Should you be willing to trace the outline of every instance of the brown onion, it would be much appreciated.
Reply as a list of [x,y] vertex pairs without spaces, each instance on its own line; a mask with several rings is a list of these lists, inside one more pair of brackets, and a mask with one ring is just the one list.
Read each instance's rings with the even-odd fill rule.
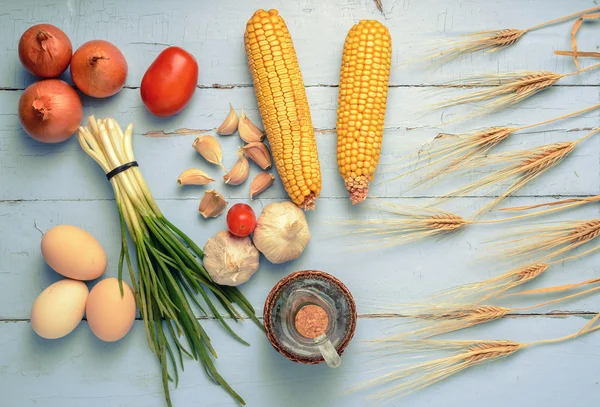
[[75,51],[71,61],[71,75],[74,83],[81,91],[87,95],[98,98],[103,98],[111,96],[120,91],[124,85],[127,77],[128,69],[127,63],[123,55],[117,47],[109,42],[102,40],[94,40],[85,43]]
[[48,24],[40,24],[31,27],[22,34],[18,46],[19,59],[25,68],[34,75],[44,78],[56,77],[62,74],[67,68],[71,60],[72,52],[72,46],[71,42],[65,33],[55,26]]
[[76,91],[64,81],[56,79],[48,79],[34,83],[25,89],[19,101],[19,118],[26,133],[36,140],[47,143],[58,143],[70,138],[77,130],[81,122],[83,115],[82,103]]

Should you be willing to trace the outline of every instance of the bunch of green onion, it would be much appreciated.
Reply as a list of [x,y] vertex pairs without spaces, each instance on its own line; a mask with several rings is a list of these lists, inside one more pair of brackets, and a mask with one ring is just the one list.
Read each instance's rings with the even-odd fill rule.
[[[211,300],[207,291],[211,291],[234,321],[244,318],[233,305],[235,304],[249,317],[262,327],[250,303],[237,288],[215,284],[201,263],[203,252],[190,238],[163,216],[148,188],[138,167],[132,166],[110,178],[118,208],[121,226],[121,250],[118,267],[120,284],[125,262],[128,268],[150,348],[158,356],[162,369],[162,379],[167,405],[171,406],[168,382],[172,379],[168,367],[170,361],[173,367],[176,386],[178,379],[177,358],[171,346],[173,342],[181,366],[183,369],[183,354],[200,361],[209,377],[241,403],[245,404],[243,400],[217,372],[212,358],[217,356],[208,336],[196,317],[188,299],[192,301],[205,316],[209,315],[195,296],[200,294],[214,317],[239,341],[247,345],[230,327]],[[126,164],[135,162],[132,146],[132,123],[123,131],[113,118],[100,119],[90,116],[87,127],[79,127],[78,140],[84,151],[99,164],[106,174]],[[129,252],[126,234],[126,227],[135,246],[138,273],[136,281]],[[187,348],[181,341],[182,335],[187,340]]]

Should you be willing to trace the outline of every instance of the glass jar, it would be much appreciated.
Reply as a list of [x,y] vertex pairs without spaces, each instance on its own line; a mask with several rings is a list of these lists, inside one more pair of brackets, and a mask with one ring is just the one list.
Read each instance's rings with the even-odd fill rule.
[[274,348],[289,359],[296,362],[308,364],[317,364],[324,361],[331,367],[337,367],[341,362],[340,356],[354,335],[357,317],[355,303],[350,292],[344,284],[334,277],[321,271],[306,270],[294,273],[279,281],[267,297],[264,313],[264,323],[267,336]]

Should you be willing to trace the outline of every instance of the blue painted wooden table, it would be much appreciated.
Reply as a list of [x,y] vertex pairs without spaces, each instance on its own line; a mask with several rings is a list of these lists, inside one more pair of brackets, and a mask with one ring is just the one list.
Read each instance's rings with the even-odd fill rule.
[[[214,320],[202,321],[218,350],[218,369],[251,406],[365,406],[369,392],[347,394],[347,390],[391,368],[392,360],[376,358],[364,341],[381,337],[403,321],[395,304],[416,300],[457,284],[484,279],[505,270],[491,263],[473,261],[493,250],[487,242],[515,225],[475,227],[452,237],[374,251],[347,250],[357,239],[338,235],[328,220],[378,216],[374,209],[351,207],[337,171],[335,155],[335,117],[342,46],[347,30],[360,19],[379,19],[389,27],[393,38],[393,65],[379,178],[389,163],[415,152],[439,131],[467,131],[494,125],[520,126],[548,119],[598,103],[598,71],[568,78],[544,93],[508,110],[449,125],[441,125],[461,109],[427,112],[419,106],[442,95],[432,84],[476,73],[543,69],[563,73],[575,70],[571,58],[553,56],[554,49],[570,49],[570,23],[558,24],[530,34],[509,50],[487,55],[468,56],[434,70],[424,70],[406,63],[433,41],[468,32],[499,28],[523,28],[596,5],[592,0],[470,0],[383,0],[383,16],[371,0],[233,1],[2,0],[0,12],[0,405],[8,407],[41,406],[164,406],[159,367],[146,342],[141,321],[137,321],[131,333],[119,343],[103,343],[94,337],[84,321],[70,336],[52,342],[35,336],[29,324],[30,305],[42,290],[60,277],[43,262],[39,247],[42,233],[57,224],[74,224],[88,230],[102,243],[110,258],[106,276],[116,276],[119,245],[119,227],[112,191],[96,164],[83,153],[74,138],[59,145],[43,145],[27,137],[18,123],[17,104],[23,89],[35,80],[19,64],[16,45],[22,32],[31,25],[44,22],[55,24],[69,34],[75,48],[90,39],[105,39],[119,46],[131,67],[125,90],[104,101],[84,97],[85,114],[115,117],[120,123],[135,122],[135,152],[145,177],[162,210],[200,244],[224,226],[224,216],[207,222],[196,214],[202,188],[179,188],[175,182],[182,169],[200,167],[219,177],[218,171],[205,165],[190,146],[195,136],[185,129],[214,133],[232,104],[260,124],[243,46],[244,24],[256,8],[279,8],[291,31],[307,88],[323,173],[323,190],[315,212],[307,214],[313,238],[302,258],[276,268],[263,259],[258,274],[242,288],[260,315],[269,288],[290,272],[308,268],[325,270],[343,280],[354,294],[360,315],[357,331],[339,369],[292,364],[274,351],[253,323],[240,324],[237,331],[253,345],[249,349],[234,342]],[[593,334],[573,341],[529,349],[503,361],[476,368],[390,404],[417,406],[580,406],[597,404],[600,378],[600,334]],[[199,85],[192,103],[178,116],[163,120],[149,115],[140,101],[139,84],[146,67],[168,45],[180,45],[196,55],[200,65]],[[449,335],[453,338],[507,339],[525,341],[563,336],[578,331],[600,306],[598,296],[589,296],[526,313],[514,313],[494,323]],[[507,205],[534,204],[565,197],[600,195],[600,139],[594,137],[561,164],[520,191]],[[173,396],[174,406],[235,406],[234,401],[206,378],[199,364],[189,361]],[[584,128],[600,126],[598,112],[593,112],[535,129],[512,139],[504,148],[517,149],[580,137]],[[531,286],[538,287],[582,281],[598,274],[597,254],[557,266]],[[403,191],[416,177],[372,187],[372,195],[392,201],[416,205],[449,189],[448,183],[400,197]],[[446,208],[468,216],[491,199],[485,193],[449,202]],[[555,215],[552,219],[588,219],[600,216],[597,204]],[[286,198],[279,182],[251,204],[257,211],[270,202]],[[240,187],[218,187],[230,202],[247,201],[248,184]],[[221,138],[227,168],[234,164],[239,138]],[[595,50],[594,23],[581,32],[581,49]]]

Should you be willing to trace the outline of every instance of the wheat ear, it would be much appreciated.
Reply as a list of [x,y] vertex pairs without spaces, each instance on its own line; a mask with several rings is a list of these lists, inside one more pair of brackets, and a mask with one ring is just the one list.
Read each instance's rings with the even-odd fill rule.
[[493,52],[506,48],[514,44],[524,35],[531,31],[536,30],[549,25],[571,19],[600,9],[600,7],[595,7],[542,23],[526,29],[517,29],[513,28],[509,29],[489,30],[472,33],[467,35],[460,39],[454,39],[449,41],[444,44],[439,51],[435,51],[428,58],[437,59],[441,63],[447,62],[466,53],[473,53],[482,51]]

